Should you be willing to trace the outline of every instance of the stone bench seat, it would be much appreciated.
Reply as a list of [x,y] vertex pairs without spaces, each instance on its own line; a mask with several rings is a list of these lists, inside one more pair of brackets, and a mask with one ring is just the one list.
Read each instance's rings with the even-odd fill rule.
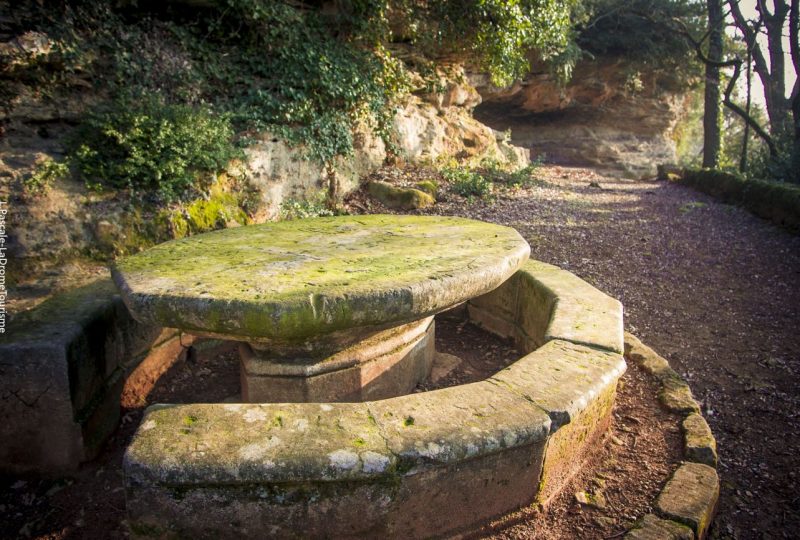
[[82,287],[56,295],[34,308],[14,317],[0,338],[0,472],[15,474],[30,472],[60,474],[74,470],[83,462],[94,458],[118,425],[121,391],[129,374],[140,365],[150,366],[150,372],[160,374],[185,352],[191,338],[174,329],[142,324],[133,319],[121,300],[111,279],[101,279]]
[[507,282],[486,295],[467,302],[471,320],[500,335],[514,337],[524,357],[482,382],[364,403],[217,404],[163,405],[150,407],[124,459],[130,523],[135,533],[153,537],[175,534],[198,538],[241,537],[428,537],[469,529],[482,521],[537,501],[547,503],[579,468],[592,447],[608,427],[618,379],[624,371],[621,305],[568,272],[531,260]]

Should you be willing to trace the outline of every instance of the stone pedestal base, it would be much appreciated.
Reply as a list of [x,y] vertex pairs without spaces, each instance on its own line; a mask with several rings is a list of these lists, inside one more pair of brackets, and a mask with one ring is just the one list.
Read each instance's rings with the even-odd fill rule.
[[256,351],[248,344],[240,343],[242,401],[254,403],[327,402],[357,402],[389,398],[410,393],[417,384],[429,376],[435,352],[433,316],[422,320],[378,333],[334,355],[320,358],[291,358],[271,356],[265,351]]

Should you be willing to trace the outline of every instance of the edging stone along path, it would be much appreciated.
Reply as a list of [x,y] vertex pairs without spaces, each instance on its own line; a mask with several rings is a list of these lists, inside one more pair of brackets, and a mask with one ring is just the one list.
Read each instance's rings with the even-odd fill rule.
[[633,335],[625,333],[625,357],[630,361],[637,363],[659,382],[661,386],[659,397],[662,406],[670,411],[683,415],[682,426],[684,437],[684,463],[680,465],[663,489],[655,504],[655,514],[648,514],[625,537],[633,540],[688,539],[705,539],[716,510],[720,485],[716,467],[718,462],[715,439],[707,423],[700,413],[700,407],[693,398],[688,385],[669,365],[667,361],[641,342]]
[[[508,295],[519,294],[511,309],[491,314],[517,332],[524,357],[494,376],[477,383],[364,403],[304,403],[159,405],[149,408],[126,454],[124,464],[129,517],[133,532],[150,537],[173,534],[202,538],[275,536],[332,537],[427,537],[473,528],[483,521],[536,501],[544,503],[572,476],[608,424],[619,377],[624,371],[621,304],[561,269],[530,261],[504,286],[474,300],[478,306],[505,306]],[[585,298],[578,299],[570,292],[577,284]]]
[[30,472],[58,474],[76,469],[80,463],[94,458],[107,438],[117,427],[120,409],[120,395],[127,376],[142,363],[152,364],[162,372],[185,352],[192,339],[176,330],[139,323],[131,317],[109,278],[59,295],[14,318],[0,340],[0,472],[16,474]]

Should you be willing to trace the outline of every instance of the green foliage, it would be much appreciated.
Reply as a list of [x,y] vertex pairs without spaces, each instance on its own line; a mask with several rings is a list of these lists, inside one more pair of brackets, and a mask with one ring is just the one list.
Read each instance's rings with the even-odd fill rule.
[[481,163],[479,169],[481,175],[492,183],[504,185],[510,187],[527,187],[536,182],[536,173],[542,165],[544,161],[544,156],[539,156],[529,164],[519,169],[514,169],[495,160],[490,158],[484,159]]
[[[800,182],[800,176],[794,164],[792,155],[794,142],[792,135],[788,133],[772,135],[778,149],[778,156],[771,156],[767,146],[760,139],[753,141],[751,148],[754,148],[749,155],[749,165],[746,174],[747,178],[754,180],[773,180],[796,183]],[[762,122],[763,126],[767,122]]]
[[378,47],[367,47],[375,38],[372,23],[380,18],[380,2],[355,2],[333,16],[316,9],[299,9],[287,3],[255,0],[228,0],[226,9],[213,12],[200,21],[195,28],[182,28],[178,34],[203,82],[205,97],[231,113],[235,124],[242,129],[272,129],[292,141],[305,143],[311,157],[324,163],[352,151],[352,129],[358,122],[369,122],[381,134],[386,134],[392,113],[390,98],[405,88],[402,70],[386,51]]
[[23,179],[23,189],[26,195],[36,196],[46,193],[51,187],[55,180],[68,177],[70,173],[68,165],[62,162],[56,162],[49,157],[37,164],[32,174]]
[[215,114],[208,107],[165,104],[154,98],[134,102],[121,101],[92,113],[81,126],[72,142],[71,154],[77,169],[88,183],[99,182],[112,187],[130,189],[136,192],[152,193],[164,201],[175,200],[193,188],[209,184],[210,174],[223,170],[230,160],[242,154],[232,143],[233,130],[227,117]]
[[577,5],[572,17],[577,23],[577,43],[589,54],[624,57],[628,60],[649,65],[655,68],[667,68],[682,77],[699,73],[698,64],[694,59],[694,52],[688,41],[677,32],[672,21],[676,19],[683,21],[694,35],[701,36],[705,32],[704,3],[691,0],[585,0]]
[[333,212],[326,207],[324,200],[299,200],[290,198],[283,201],[280,207],[280,220],[286,220],[301,219],[326,216],[334,216]]
[[426,2],[417,2],[413,0],[398,0],[390,3],[405,17],[405,26],[412,40],[434,56],[442,52],[460,53],[477,58],[482,68],[490,74],[493,83],[498,86],[507,86],[526,75],[529,69],[528,53],[534,49],[543,60],[561,59],[565,61],[572,59],[570,55],[559,56],[566,52],[571,41],[571,29],[570,12],[574,1],[548,0],[433,0]]
[[493,184],[488,180],[478,173],[462,167],[455,167],[442,169],[442,174],[445,179],[451,183],[451,188],[454,192],[463,197],[474,197],[487,198],[493,193]]

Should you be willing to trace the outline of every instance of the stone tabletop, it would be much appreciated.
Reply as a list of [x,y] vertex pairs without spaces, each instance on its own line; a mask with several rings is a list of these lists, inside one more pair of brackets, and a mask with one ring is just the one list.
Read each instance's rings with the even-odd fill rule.
[[296,220],[228,229],[168,242],[119,261],[111,272],[128,308],[140,321],[202,334],[289,348],[302,345],[312,349],[315,343],[352,342],[378,330],[426,317],[496,288],[518,270],[529,256],[529,245],[511,228],[462,218],[415,216],[364,215]]

